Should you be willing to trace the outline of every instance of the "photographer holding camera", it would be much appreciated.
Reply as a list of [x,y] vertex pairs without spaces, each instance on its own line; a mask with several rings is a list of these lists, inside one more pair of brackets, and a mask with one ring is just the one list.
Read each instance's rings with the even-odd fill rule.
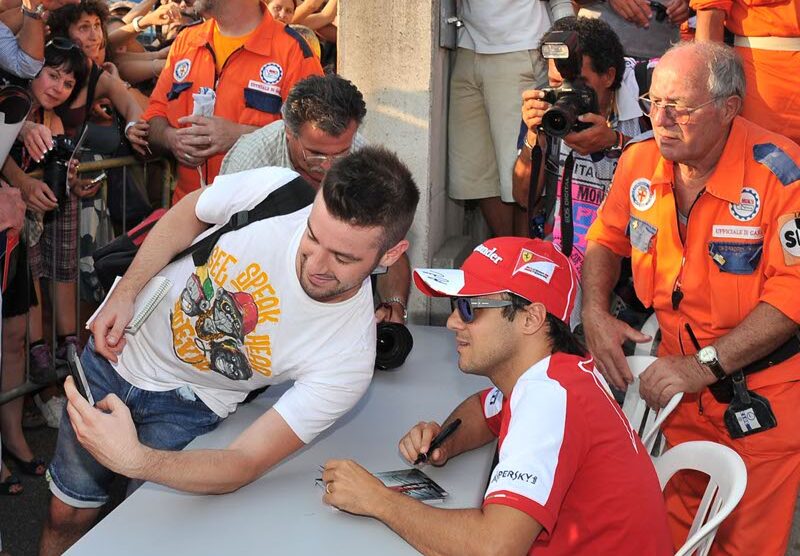
[[643,131],[642,112],[638,102],[639,89],[634,74],[632,60],[626,60],[620,41],[609,25],[598,19],[568,17],[557,21],[542,41],[542,54],[548,61],[549,89],[524,91],[522,117],[528,131],[514,167],[513,183],[515,201],[528,208],[532,235],[545,236],[545,224],[552,221],[551,215],[555,212],[552,238],[580,273],[585,251],[585,235],[606,195],[622,149],[631,138]]

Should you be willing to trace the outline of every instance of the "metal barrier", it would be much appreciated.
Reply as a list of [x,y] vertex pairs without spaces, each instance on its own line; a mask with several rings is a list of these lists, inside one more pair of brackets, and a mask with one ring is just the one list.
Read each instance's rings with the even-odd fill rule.
[[[78,166],[78,174],[93,173],[120,168],[122,169],[122,187],[126,185],[128,168],[141,166],[145,182],[148,182],[149,168],[158,167],[162,170],[161,193],[161,207],[169,208],[170,198],[175,180],[172,161],[165,158],[151,158],[143,161],[133,156],[123,157],[83,162]],[[56,367],[56,376],[51,382],[44,384],[33,383],[28,379],[30,369],[29,352],[30,340],[28,327],[25,344],[26,382],[17,387],[0,393],[0,405],[27,394],[34,393],[64,378],[69,372],[66,363],[55,359],[57,333],[56,328],[55,280],[51,280],[49,297],[51,304],[51,354]],[[79,267],[76,291],[76,323],[78,328],[75,332],[80,336],[82,322],[80,313],[81,291],[80,269]],[[122,233],[127,232],[127,196],[123,190],[122,217]],[[80,261],[80,227],[81,209],[79,204],[76,231],[78,235],[76,259]],[[27,175],[37,178],[42,178],[42,170],[36,170]],[[38,302],[43,305],[45,295]]]

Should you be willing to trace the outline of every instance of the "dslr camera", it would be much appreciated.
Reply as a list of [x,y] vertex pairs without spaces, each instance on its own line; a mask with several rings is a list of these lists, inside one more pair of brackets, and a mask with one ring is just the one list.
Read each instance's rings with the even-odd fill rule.
[[391,370],[401,366],[403,364],[413,348],[413,338],[409,330],[403,324],[387,322],[382,322],[377,325],[377,343],[375,368],[379,370]]
[[546,87],[542,89],[544,96],[543,100],[552,105],[542,117],[541,128],[546,134],[556,137],[563,137],[572,132],[580,131],[588,128],[592,125],[578,120],[578,116],[588,113],[599,113],[597,96],[593,88],[587,84],[581,75],[583,56],[578,43],[578,35],[573,31],[554,31],[546,35],[541,46],[541,53],[544,59],[553,60],[563,79],[561,87]]
[[58,135],[53,138],[53,148],[45,155],[43,167],[43,181],[52,191],[60,205],[66,198],[68,189],[67,182],[69,167],[69,162],[76,148],[74,142],[68,137],[64,135]]

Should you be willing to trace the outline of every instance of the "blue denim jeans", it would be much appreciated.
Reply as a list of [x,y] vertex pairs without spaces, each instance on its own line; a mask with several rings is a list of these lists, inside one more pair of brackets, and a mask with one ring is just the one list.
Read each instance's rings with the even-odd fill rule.
[[[114,392],[129,408],[141,443],[155,449],[176,451],[182,449],[197,436],[212,431],[222,419],[200,401],[188,385],[174,390],[159,392],[142,390],[131,385],[118,374],[107,360],[95,352],[94,344],[91,340],[82,354],[81,362],[94,399],[98,401]],[[83,448],[77,440],[66,410],[62,418],[55,453],[48,471],[51,492],[66,504],[79,508],[94,508],[102,506],[108,499],[108,488],[115,474],[101,465]]]

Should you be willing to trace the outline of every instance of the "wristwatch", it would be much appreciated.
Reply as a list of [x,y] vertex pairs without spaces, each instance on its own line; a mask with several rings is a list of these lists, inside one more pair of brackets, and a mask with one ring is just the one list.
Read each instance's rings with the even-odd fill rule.
[[719,362],[717,351],[715,347],[711,346],[706,346],[696,353],[695,356],[696,360],[702,365],[709,368],[714,375],[719,380],[723,380],[728,376]]
[[406,323],[408,318],[407,307],[403,300],[399,297],[391,297],[382,301],[381,306],[385,306],[391,309],[391,305],[395,303],[401,306],[403,313],[403,323]]
[[43,4],[39,3],[33,10],[26,8],[24,4],[21,5],[21,10],[23,15],[37,20],[41,20],[43,15],[46,10]]
[[623,134],[618,130],[614,130],[616,136],[616,140],[615,144],[607,148],[603,151],[606,157],[611,158],[617,158],[620,156],[625,145],[625,138]]

